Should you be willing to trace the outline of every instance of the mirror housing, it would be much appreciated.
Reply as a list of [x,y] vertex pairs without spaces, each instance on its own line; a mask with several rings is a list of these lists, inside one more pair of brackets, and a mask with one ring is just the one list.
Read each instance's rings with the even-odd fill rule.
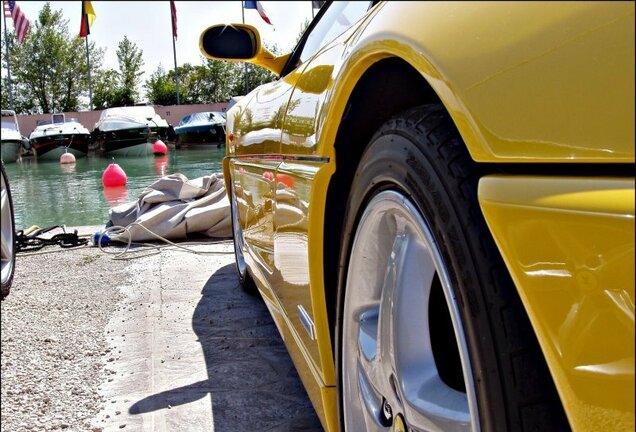
[[241,24],[222,24],[209,27],[201,34],[199,43],[200,49],[204,56],[211,59],[251,63],[266,68],[279,77],[290,55],[289,53],[278,57],[262,46],[260,35],[257,29],[251,25]]

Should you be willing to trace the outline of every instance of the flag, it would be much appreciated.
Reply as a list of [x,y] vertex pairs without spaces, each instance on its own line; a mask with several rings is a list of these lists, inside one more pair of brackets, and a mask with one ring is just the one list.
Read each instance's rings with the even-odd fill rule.
[[13,18],[13,20],[17,38],[20,43],[22,43],[29,29],[30,25],[29,21],[14,0],[8,0],[4,2],[4,16]]
[[96,17],[94,10],[92,6],[91,1],[85,0],[82,3],[82,16],[79,37],[85,37],[90,34],[90,29]]
[[325,3],[325,1],[312,1],[312,8],[316,9],[320,9]]
[[172,28],[173,38],[176,39],[177,37],[177,20],[176,7],[174,1],[175,0],[171,0],[170,3],[171,8]]
[[263,20],[268,24],[272,25],[271,21],[270,20],[267,16],[260,2],[261,1],[244,1],[244,5],[245,9],[256,9]]

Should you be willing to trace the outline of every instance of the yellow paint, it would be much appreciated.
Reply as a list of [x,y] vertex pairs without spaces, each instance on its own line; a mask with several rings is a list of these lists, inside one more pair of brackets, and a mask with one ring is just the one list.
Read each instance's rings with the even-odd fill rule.
[[400,2],[387,2],[351,41],[352,45],[346,47],[347,54],[334,66],[339,70],[333,93],[326,103],[325,122],[341,118],[346,101],[358,79],[370,65],[385,57],[401,57],[419,71],[439,96],[455,121],[474,159],[489,162],[634,162],[634,2],[510,2],[422,2],[415,6]]
[[634,430],[634,303],[634,179],[527,177],[492,176],[481,179],[479,187],[479,199],[487,222],[517,287],[547,359],[552,374],[574,431]]
[[204,47],[203,42],[203,35],[210,29],[218,27],[225,27],[226,24],[210,26],[202,32],[199,41],[199,47],[201,52],[206,58],[218,60],[224,60],[245,62],[246,61],[267,69],[274,73],[275,75],[280,76],[282,70],[288,60],[289,54],[278,56],[274,54],[262,45],[260,35],[257,29],[251,25],[243,24],[233,24],[230,26],[240,29],[249,34],[253,46],[251,51],[256,53],[253,58],[246,60],[241,59],[223,58],[216,57],[209,54]]
[[[250,93],[228,112],[227,132],[236,138],[227,144],[226,181],[240,187],[241,222],[248,242],[247,263],[276,320],[321,421],[327,430],[336,430],[337,416],[335,369],[324,291],[323,243],[327,188],[337,165],[334,144],[348,100],[361,77],[375,62],[392,57],[402,58],[422,75],[450,113],[473,159],[493,163],[634,163],[634,4],[630,2],[381,2],[357,23],[291,73]],[[509,178],[490,177],[481,181],[480,201],[537,332],[572,426],[581,430],[633,430],[634,406],[634,224],[633,179]],[[274,56],[263,50],[257,30],[249,25],[233,24],[252,33],[257,55],[248,61],[280,74],[289,56]],[[317,341],[309,341],[295,309],[300,303],[314,320]],[[278,187],[287,174],[301,190]],[[323,158],[318,164],[297,157]]]

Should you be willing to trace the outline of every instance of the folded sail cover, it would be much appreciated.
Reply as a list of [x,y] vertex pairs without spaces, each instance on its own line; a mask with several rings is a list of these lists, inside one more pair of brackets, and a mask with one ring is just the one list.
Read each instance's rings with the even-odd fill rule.
[[[193,233],[218,238],[227,238],[232,236],[230,207],[221,173],[189,180],[182,174],[177,173],[166,176],[158,180],[142,191],[137,201],[113,207],[109,210],[110,224],[117,226],[126,226],[136,223],[128,228],[133,241],[157,240],[157,238],[136,224],[140,224],[154,233],[169,240],[183,240]],[[129,241],[126,233],[112,236],[112,240]]]

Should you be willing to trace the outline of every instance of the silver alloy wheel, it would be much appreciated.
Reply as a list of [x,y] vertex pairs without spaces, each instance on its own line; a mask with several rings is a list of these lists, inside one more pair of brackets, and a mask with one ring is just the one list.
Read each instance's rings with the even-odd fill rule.
[[11,204],[8,186],[5,182],[4,174],[1,178],[0,201],[1,205],[1,238],[0,242],[1,258],[1,282],[3,287],[7,284],[11,277],[13,272],[15,248],[14,237],[13,209],[11,208]]
[[246,265],[244,257],[244,240],[238,216],[238,206],[233,186],[232,185],[231,196],[231,202],[232,224],[235,254],[237,269],[242,282],[246,276]]
[[[475,389],[470,366],[467,346],[462,327],[457,302],[449,281],[448,273],[432,234],[423,218],[407,197],[395,191],[382,191],[369,202],[359,222],[350,256],[343,313],[342,390],[345,431],[389,431],[392,420],[399,416],[409,430],[477,431],[479,426]],[[433,356],[429,323],[429,299],[436,275],[441,285],[449,310],[461,361],[466,392],[454,390],[443,382]]]

